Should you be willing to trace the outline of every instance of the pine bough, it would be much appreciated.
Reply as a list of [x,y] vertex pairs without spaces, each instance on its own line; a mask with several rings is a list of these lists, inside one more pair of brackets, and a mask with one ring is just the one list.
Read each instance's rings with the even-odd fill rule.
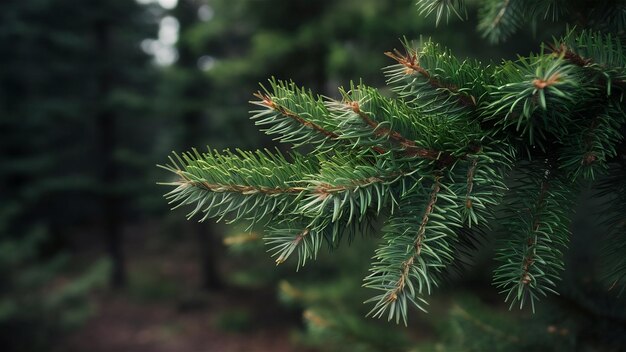
[[[299,267],[315,257],[323,244],[334,247],[358,234],[380,231],[383,237],[363,286],[376,290],[370,315],[405,322],[411,305],[425,311],[426,297],[441,281],[459,251],[488,227],[501,233],[494,282],[512,306],[534,306],[539,297],[555,291],[563,266],[563,252],[568,242],[570,217],[579,185],[609,174],[610,191],[620,184],[615,200],[623,209],[625,163],[622,143],[623,103],[626,75],[624,51],[618,39],[598,33],[570,31],[565,37],[545,46],[540,54],[486,66],[477,61],[456,59],[449,51],[428,40],[417,48],[405,41],[404,50],[386,53],[397,62],[385,70],[395,98],[384,97],[378,90],[359,83],[340,91],[340,100],[315,95],[293,83],[271,80],[268,87],[257,94],[252,118],[261,129],[279,141],[310,150],[308,154],[271,151],[244,152],[193,151],[173,156],[164,168],[176,175],[166,196],[176,207],[191,205],[189,217],[214,218],[265,226],[264,238],[278,265],[295,255]],[[619,232],[608,256],[614,282],[622,284],[626,275],[624,223],[624,211],[613,211],[609,219]]]

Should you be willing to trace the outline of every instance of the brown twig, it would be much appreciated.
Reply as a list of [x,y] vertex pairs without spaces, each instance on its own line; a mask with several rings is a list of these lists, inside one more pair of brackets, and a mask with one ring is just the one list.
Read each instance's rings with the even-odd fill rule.
[[576,53],[572,51],[563,43],[562,43],[557,47],[551,44],[548,44],[547,47],[552,51],[554,55],[559,56],[563,56],[563,58],[578,66],[583,67],[587,66],[587,65],[591,64],[592,60],[584,58]]
[[[267,107],[281,114],[294,120],[303,125],[313,129],[319,132],[329,138],[335,140],[339,139],[339,135],[331,131],[326,130],[318,125],[306,120],[294,112],[278,104],[268,95],[258,92],[252,95],[262,100],[261,101],[253,102],[251,103],[262,106]],[[373,146],[372,149],[376,152],[380,154],[385,154],[387,151],[377,146]]]
[[[315,188],[314,192],[318,194],[322,199],[327,197],[333,193],[340,192],[350,189],[358,187],[365,187],[377,183],[383,182],[385,179],[378,177],[370,177],[360,180],[356,180],[352,181],[350,185],[341,185],[343,186],[332,185],[324,183],[320,184]],[[397,173],[389,177],[396,177],[404,173]]]
[[[564,43],[559,43],[561,44],[557,47],[551,44],[546,46],[552,51],[554,55],[561,56],[566,60],[577,66],[581,67],[585,67],[589,66],[593,64],[593,59],[585,58],[568,48]],[[617,79],[612,81],[612,83],[625,84],[626,82],[622,80]],[[601,67],[606,68],[602,64]],[[602,75],[600,79],[604,79]]]
[[418,234],[415,241],[415,245],[416,255],[421,255],[421,249],[425,235],[426,226],[429,220],[429,216],[433,211],[437,200],[437,196],[440,190],[440,186],[439,177],[437,177],[433,186],[433,189],[431,193],[430,198],[423,216],[418,230]]
[[[295,236],[291,243],[295,246],[299,245],[300,243],[304,238],[306,236],[310,233],[310,229],[306,228],[302,231],[302,232]],[[289,255],[285,256],[283,252],[275,261],[277,265],[284,263],[287,259]]]
[[249,194],[261,193],[270,195],[275,194],[279,194],[300,193],[307,189],[302,187],[287,187],[283,188],[279,187],[270,187],[229,184],[214,184],[204,181],[191,180],[183,176],[179,173],[182,179],[177,183],[180,185],[202,188],[209,191],[217,193],[225,193],[230,192],[234,193]]
[[[530,267],[534,264],[535,258],[535,251],[533,247],[537,244],[537,235],[535,234],[538,230],[540,225],[541,218],[539,216],[535,216],[533,223],[533,235],[529,236],[527,240],[528,249],[529,253],[525,257],[522,266],[522,273],[520,277],[520,281],[527,286],[532,280],[530,273]],[[549,188],[549,184],[547,179],[543,179],[540,192],[539,197],[536,203],[536,207],[535,211],[538,211],[539,208],[543,206],[545,199],[546,194]]]
[[467,179],[467,188],[465,205],[467,209],[469,209],[473,207],[472,201],[470,198],[471,192],[472,194],[474,184],[473,182],[477,165],[477,160],[475,157],[471,162],[469,168],[468,166]]
[[[280,194],[294,194],[312,190],[308,187],[271,187],[229,184],[213,184],[206,181],[192,180],[181,171],[176,172],[181,179],[176,184],[202,188],[209,191],[217,193],[224,193],[228,192],[246,194],[253,194],[260,193],[269,195]],[[348,185],[335,185],[324,183],[319,184],[311,191],[323,198],[327,197],[335,193],[341,192],[359,187],[364,187],[387,180],[396,178],[400,176],[407,175],[407,173],[401,171],[378,177],[374,176],[358,180],[354,180]]]

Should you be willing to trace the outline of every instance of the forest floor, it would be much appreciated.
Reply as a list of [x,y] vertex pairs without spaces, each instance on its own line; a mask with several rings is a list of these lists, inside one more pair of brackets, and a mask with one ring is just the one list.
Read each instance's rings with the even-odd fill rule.
[[[107,289],[94,293],[92,298],[94,313],[82,326],[68,335],[53,351],[58,352],[286,352],[294,351],[311,352],[318,351],[307,345],[302,311],[295,306],[279,302],[278,283],[284,277],[261,247],[261,258],[241,253],[225,253],[226,248],[218,242],[216,246],[223,286],[220,290],[203,290],[198,237],[188,228],[156,223],[136,225],[125,230],[125,247],[128,281],[126,287],[117,290]],[[414,343],[435,343],[437,337],[433,320],[425,319],[414,319],[410,328],[404,328],[406,338]],[[81,233],[75,246],[85,265],[104,255],[102,251],[103,244],[93,240],[103,237],[96,233]],[[431,316],[447,318],[454,298],[441,294],[431,302]],[[487,302],[490,306],[498,306],[501,298],[481,295],[482,299],[493,298]],[[224,229],[215,228],[217,234]]]
[[[258,325],[256,322],[238,322],[236,317],[230,324],[219,321],[230,311],[241,316],[242,307],[250,308],[250,301],[235,299],[228,294],[213,296],[209,305],[200,309],[186,310],[178,306],[159,303],[137,303],[127,297],[116,295],[103,296],[99,302],[98,313],[81,329],[69,337],[64,348],[69,351],[114,352],[122,351],[135,352],[187,352],[234,351],[251,352],[273,351],[277,352],[302,351],[301,347],[296,346],[291,340],[293,320],[284,320],[280,323]],[[268,305],[258,305],[251,310],[245,309],[254,316],[250,319],[256,319],[268,309]],[[249,319],[244,317],[239,320]]]
[[299,311],[286,309],[277,302],[275,290],[271,288],[244,288],[226,284],[224,288],[212,292],[200,289],[200,276],[197,253],[192,240],[182,245],[155,244],[147,241],[145,235],[132,235],[133,231],[127,231],[126,253],[133,253],[128,257],[127,266],[129,275],[128,286],[120,290],[105,290],[94,295],[94,314],[84,325],[66,337],[58,350],[73,352],[210,352],[214,351],[225,352],[264,352],[315,351],[296,343],[297,337],[302,328],[302,315]]

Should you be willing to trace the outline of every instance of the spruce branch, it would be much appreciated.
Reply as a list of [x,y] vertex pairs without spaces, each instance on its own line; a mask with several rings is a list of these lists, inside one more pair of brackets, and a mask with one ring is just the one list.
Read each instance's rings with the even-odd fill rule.
[[308,228],[300,229],[296,229],[292,226],[276,227],[271,226],[268,230],[267,233],[263,238],[267,245],[272,247],[268,250],[272,253],[271,257],[277,257],[275,261],[277,265],[284,263],[294,251],[297,251],[298,257],[297,269],[305,265],[307,260],[316,258],[318,252],[321,247],[322,237],[317,231]]
[[287,160],[282,154],[265,151],[249,152],[239,151],[235,154],[227,150],[223,154],[212,150],[202,154],[195,150],[170,157],[170,164],[161,167],[175,174],[178,179],[162,184],[176,187],[165,196],[171,203],[178,204],[175,208],[186,205],[196,205],[188,215],[188,219],[199,213],[205,213],[200,222],[214,216],[220,220],[232,216],[230,222],[240,220],[248,220],[254,223],[262,220],[272,213],[283,214],[306,190],[301,180],[308,174],[317,172],[319,166],[310,160],[306,160],[298,154],[291,154],[292,161]]
[[406,325],[409,303],[424,312],[426,303],[422,295],[431,293],[431,287],[438,285],[438,275],[452,260],[452,244],[456,239],[455,229],[461,227],[460,215],[455,208],[457,197],[450,188],[441,184],[441,176],[435,176],[425,201],[420,193],[405,196],[400,202],[397,213],[390,218],[383,229],[385,244],[377,249],[370,275],[365,278],[364,286],[382,292],[365,302],[373,302],[374,306],[368,314],[378,318],[387,315],[389,321],[393,319],[398,323],[401,318]]
[[566,126],[570,124],[573,117],[571,112],[589,98],[591,88],[584,85],[580,73],[571,65],[559,58],[551,57],[547,55],[532,55],[528,58],[521,58],[516,62],[507,61],[495,72],[495,85],[489,87],[489,102],[481,106],[483,121],[492,121],[504,130],[514,129],[517,136],[527,137],[530,145],[538,145],[543,148],[547,136],[547,132],[559,136],[568,134]]
[[304,126],[312,129],[331,139],[336,139],[338,135],[330,131],[324,129],[318,125],[306,120],[292,111],[283,106],[278,105],[269,95],[258,92],[253,95],[261,100],[250,102],[256,105],[268,107],[270,109],[275,111],[284,116],[292,119],[298,123]]
[[494,272],[494,285],[506,294],[505,302],[510,302],[510,309],[518,303],[520,308],[529,303],[535,312],[535,301],[549,292],[555,293],[556,284],[564,267],[562,250],[566,247],[569,235],[568,227],[569,223],[568,216],[572,208],[572,198],[570,190],[554,172],[553,166],[548,166],[543,175],[523,173],[515,182],[514,194],[506,205],[507,216],[503,222],[508,235],[502,238],[496,260],[502,263]]
[[626,87],[626,58],[621,39],[610,34],[605,34],[588,30],[580,31],[568,30],[567,34],[559,40],[555,39],[553,43],[546,46],[555,54],[562,57],[577,66],[585,69],[590,75],[591,79],[598,81],[604,86],[608,96],[612,95],[612,86],[617,85],[621,90],[620,95]]
[[491,0],[483,2],[483,6],[479,14],[480,20],[478,26],[479,31],[481,31],[483,36],[493,43],[497,43],[502,40],[508,37],[523,25],[526,16],[524,2],[520,0]]
[[511,151],[501,150],[497,143],[491,144],[485,143],[473,153],[467,155],[465,159],[458,161],[448,173],[454,189],[454,193],[459,195],[457,205],[461,214],[463,224],[469,229],[488,228],[495,221],[494,208],[501,203],[503,195],[508,189],[504,179],[506,174],[511,168],[514,155]]
[[329,113],[321,97],[315,97],[311,92],[297,86],[292,82],[286,82],[270,79],[270,89],[263,87],[264,92],[258,92],[253,95],[260,100],[249,102],[263,109],[254,110],[251,119],[255,120],[255,124],[261,126],[268,126],[263,129],[267,135],[278,135],[277,140],[286,143],[293,143],[294,147],[306,145],[313,145],[320,151],[327,151],[337,146],[338,135],[335,131],[336,127],[333,120],[329,118]]
[[[414,48],[406,39],[403,43],[405,54],[397,50],[384,53],[399,64],[387,67],[385,73],[388,78],[388,84],[394,86],[394,91],[407,100],[425,111],[431,112],[441,110],[447,113],[460,113],[459,109],[466,108],[473,109],[478,101],[473,92],[481,93],[480,87],[476,86],[476,75],[481,75],[477,69],[480,65],[469,60],[458,62],[449,52],[438,45],[429,41],[423,43],[419,50]],[[455,100],[458,105],[448,103]]]
[[464,159],[480,150],[480,141],[484,136],[478,123],[469,123],[459,120],[451,120],[444,115],[416,110],[401,100],[383,97],[376,89],[362,85],[358,85],[347,91],[342,90],[343,101],[327,105],[333,117],[338,120],[342,135],[341,139],[350,139],[361,145],[374,145],[387,151],[389,155],[401,159],[418,159],[431,160],[441,168],[453,165],[456,161]]
[[453,14],[462,20],[467,18],[467,12],[464,0],[418,0],[417,4],[421,15],[428,16],[435,12],[436,24],[437,27],[445,11],[446,21],[447,23],[451,14]]
[[[425,297],[464,253],[477,243],[473,236],[499,224],[506,229],[495,259],[501,263],[494,273],[494,283],[506,296],[507,303],[534,306],[540,296],[554,291],[563,267],[562,252],[568,240],[569,213],[580,183],[608,172],[606,193],[626,178],[616,168],[624,165],[624,52],[619,40],[592,32],[569,33],[552,46],[552,51],[487,66],[472,60],[458,60],[446,49],[428,40],[417,49],[404,42],[406,53],[386,53],[398,63],[387,68],[388,83],[398,96],[391,98],[361,83],[340,90],[341,100],[318,96],[292,83],[271,80],[269,88],[256,94],[254,122],[280,141],[313,148],[310,154],[270,152],[190,152],[172,157],[166,168],[176,178],[166,184],[174,188],[165,196],[177,206],[192,206],[189,216],[201,214],[201,222],[209,217],[269,225],[263,237],[279,265],[297,252],[298,268],[316,256],[323,242],[335,249],[346,237],[349,242],[384,221],[382,235],[384,243],[376,250],[370,274],[364,280],[364,286],[377,290],[370,315],[406,322],[410,304],[424,311],[426,303]],[[613,240],[619,242],[607,256],[612,282],[622,285],[625,274],[621,231]],[[497,9],[493,18],[501,35],[517,21],[508,14],[522,2],[514,0],[490,4]],[[623,230],[622,188],[613,196],[607,222]],[[541,5],[532,0],[533,10],[522,16],[536,16],[540,8],[544,17],[562,3],[556,0]],[[494,210],[511,188],[504,204],[505,216],[497,219]],[[504,180],[509,171],[515,177],[509,182]]]
[[381,124],[368,116],[369,114],[361,109],[358,101],[349,101],[347,103],[352,111],[367,125],[371,127],[375,136],[389,139],[401,148],[407,157],[417,157],[432,160],[447,159],[451,157],[450,155],[434,150],[430,150],[425,148],[421,148],[417,146],[415,141],[408,139],[398,132],[387,127],[381,127]]
[[390,186],[398,182],[408,182],[402,178],[411,177],[412,171],[386,170],[375,165],[355,164],[353,160],[335,159],[324,162],[320,173],[308,180],[308,193],[302,200],[298,206],[298,212],[313,218],[323,218],[328,216],[332,222],[336,222],[340,219],[346,218],[348,223],[355,221],[361,221],[371,208],[378,214],[390,204],[395,199]]
[[[499,202],[499,197],[489,197],[491,192],[495,195],[494,188],[498,189],[499,186],[501,190],[506,189],[503,183],[496,177],[489,181],[488,178],[482,177],[484,173],[483,169],[478,170],[478,162],[479,158],[475,157],[470,159],[467,171],[465,186],[465,197],[461,211],[463,221],[470,228],[475,225],[487,223],[486,219],[491,217],[489,206],[496,206]],[[493,187],[488,187],[487,193],[480,194],[477,190],[481,185],[481,183],[486,183]],[[496,176],[492,174],[491,177]]]
[[617,146],[623,141],[624,137],[620,128],[626,121],[626,115],[619,105],[610,100],[607,104],[590,119],[581,118],[574,122],[570,135],[562,138],[559,142],[563,145],[559,158],[560,167],[567,172],[571,179],[575,180],[581,177],[586,180],[592,180],[609,170],[609,162],[615,159],[618,155]]

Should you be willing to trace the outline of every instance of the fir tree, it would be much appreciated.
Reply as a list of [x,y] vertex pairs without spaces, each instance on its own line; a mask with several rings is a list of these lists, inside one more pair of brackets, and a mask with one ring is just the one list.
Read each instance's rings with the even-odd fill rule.
[[[5,209],[13,208],[18,210],[6,232],[18,237],[29,232],[27,224],[40,222],[58,249],[69,241],[69,233],[79,226],[96,223],[101,230],[113,263],[111,282],[115,285],[123,285],[126,276],[122,246],[122,227],[124,216],[136,200],[147,193],[145,183],[139,181],[147,170],[145,154],[153,142],[148,138],[141,138],[137,131],[146,129],[146,116],[152,118],[143,92],[148,90],[152,71],[144,66],[149,58],[141,52],[138,43],[156,29],[149,21],[151,16],[136,2],[91,1],[87,7],[81,0],[8,1],[0,3],[0,29],[2,64],[0,68],[0,130],[0,191]],[[135,196],[132,202],[123,202],[130,189]]]
[[[554,292],[563,270],[563,255],[568,243],[571,212],[581,188],[590,185],[611,193],[607,220],[615,234],[606,255],[612,286],[624,288],[626,269],[622,213],[624,158],[623,136],[625,75],[623,42],[624,4],[620,1],[603,2],[525,1],[484,1],[479,29],[494,41],[507,37],[528,20],[557,19],[586,26],[567,30],[565,34],[542,46],[538,53],[488,66],[475,60],[462,60],[431,40],[416,45],[405,39],[402,50],[385,53],[397,63],[386,68],[387,82],[395,94],[391,98],[360,82],[340,91],[341,100],[319,96],[293,83],[273,79],[255,96],[252,120],[272,137],[295,148],[287,154],[276,151],[193,151],[173,155],[165,168],[177,175],[166,198],[178,206],[192,205],[189,217],[245,222],[266,227],[264,237],[278,265],[294,255],[298,267],[315,258],[323,244],[333,248],[364,233],[382,233],[383,244],[375,251],[374,260],[363,285],[375,290],[370,315],[406,323],[410,306],[426,311],[426,297],[442,281],[451,265],[458,264],[459,253],[473,244],[476,236],[494,227],[501,238],[495,259],[500,264],[494,273],[494,283],[511,306],[535,308],[538,298]],[[438,22],[446,13],[464,15],[464,1],[419,1],[423,13],[436,13]],[[576,18],[585,13],[584,24]]]

